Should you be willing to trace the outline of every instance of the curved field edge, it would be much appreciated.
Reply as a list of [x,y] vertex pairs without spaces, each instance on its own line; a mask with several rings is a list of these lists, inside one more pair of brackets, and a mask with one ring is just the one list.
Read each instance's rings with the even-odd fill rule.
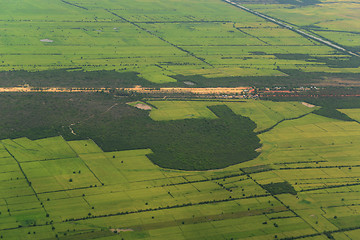
[[171,239],[185,239],[189,236],[194,236],[198,239],[248,238],[261,239],[277,238],[281,239],[314,237],[325,240],[328,235],[350,234],[360,228],[356,205],[359,186],[360,166],[357,159],[360,135],[359,123],[331,119],[313,114],[309,114],[299,119],[284,121],[269,131],[259,135],[263,145],[260,156],[253,160],[219,170],[207,171],[182,171],[159,168],[145,157],[152,151],[147,149],[126,151],[104,152],[91,140],[67,141],[60,137],[49,138],[32,141],[25,138],[1,141],[0,150],[2,189],[0,234],[5,239],[18,239],[24,236],[29,239],[79,238],[83,239],[122,238],[146,239],[172,236]]
[[225,101],[203,101],[199,100],[189,101],[166,101],[151,100],[146,101],[156,107],[156,109],[153,108],[150,113],[151,118],[157,121],[174,120],[198,118],[216,119],[217,117],[206,107],[211,106],[221,105],[223,104],[227,106],[236,114],[248,117],[257,124],[255,131],[260,132],[270,128],[277,124],[279,122],[288,119],[296,118],[313,111],[319,109],[319,107],[309,107],[309,105],[299,102],[276,102],[257,100]]
[[[241,116],[231,117],[227,120],[221,118],[209,119],[203,118],[166,121],[155,121],[148,117],[149,112],[130,107],[124,103],[129,102],[128,98],[124,99],[117,99],[105,94],[29,94],[23,95],[9,94],[2,96],[4,102],[2,120],[2,124],[9,127],[0,130],[11,137],[26,136],[32,139],[57,135],[62,135],[68,140],[89,138],[94,140],[100,147],[106,151],[139,149],[150,148],[154,153],[150,157],[154,162],[164,167],[176,169],[197,170],[216,169],[221,168],[252,159],[259,154],[254,150],[260,147],[259,141],[253,131],[255,127],[251,121]],[[294,109],[306,109],[302,111],[296,110],[299,114],[313,109],[298,103],[283,103],[279,104],[261,101],[235,102],[222,102],[215,103],[235,109],[239,109],[250,116],[251,120],[262,119],[264,112],[279,120],[280,110],[285,117],[299,116],[296,112],[290,113]],[[215,114],[205,105],[197,111],[203,110]],[[278,123],[268,117],[265,121],[270,122],[269,126]],[[213,102],[194,102],[190,104],[204,104]],[[276,113],[270,109],[280,109]],[[23,117],[19,120],[19,114]],[[180,108],[176,105],[175,110]],[[8,131],[12,128],[17,130]],[[24,124],[14,124],[20,122]],[[263,112],[261,109],[268,110]]]

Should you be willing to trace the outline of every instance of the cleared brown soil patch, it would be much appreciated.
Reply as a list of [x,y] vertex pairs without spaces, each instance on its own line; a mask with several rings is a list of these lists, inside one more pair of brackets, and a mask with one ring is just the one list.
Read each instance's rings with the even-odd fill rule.
[[135,105],[136,108],[144,110],[149,110],[153,109],[149,106],[145,104],[143,104],[139,103]]
[[315,105],[304,102],[302,102],[303,105],[308,107],[311,108],[315,107]]

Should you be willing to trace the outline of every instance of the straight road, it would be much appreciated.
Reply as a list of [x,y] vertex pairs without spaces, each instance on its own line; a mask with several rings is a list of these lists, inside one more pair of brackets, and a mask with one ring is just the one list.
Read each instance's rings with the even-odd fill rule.
[[280,26],[288,29],[301,35],[312,39],[335,49],[346,53],[352,56],[359,57],[360,57],[360,55],[344,48],[336,44],[318,37],[295,28],[285,23],[258,12],[250,9],[235,2],[228,0],[222,0],[225,2],[241,9],[257,16],[274,23]]

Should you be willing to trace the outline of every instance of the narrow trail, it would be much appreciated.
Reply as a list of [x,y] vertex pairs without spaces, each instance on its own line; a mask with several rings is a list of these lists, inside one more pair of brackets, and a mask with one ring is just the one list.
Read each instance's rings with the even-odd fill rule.
[[72,126],[73,126],[77,123],[73,123],[69,125],[69,128],[71,132],[73,135],[77,135],[72,128]]
[[119,104],[117,103],[116,103],[110,107],[104,112],[101,114],[104,114],[111,110],[113,108]]
[[[79,121],[75,123],[71,123],[68,127],[73,135],[77,135],[73,129],[72,127],[78,124],[80,124],[91,119],[95,117],[94,113],[93,115],[92,115],[85,119],[81,121]],[[102,115],[108,112],[116,106],[119,104],[117,103],[115,103],[103,112],[98,115]]]

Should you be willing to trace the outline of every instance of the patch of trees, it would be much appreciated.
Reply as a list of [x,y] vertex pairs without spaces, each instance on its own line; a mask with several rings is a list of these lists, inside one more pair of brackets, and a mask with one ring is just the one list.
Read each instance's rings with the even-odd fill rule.
[[[59,70],[51,70],[31,72],[23,71],[22,70],[16,71],[0,72],[0,87],[11,87],[24,84],[28,84],[33,87],[71,87],[98,88],[102,87],[109,88],[132,87],[135,85],[140,85],[146,87],[154,87],[161,86],[138,76],[138,73],[130,72],[102,71],[93,71],[89,72],[81,71],[66,71],[69,69],[61,69]],[[175,85],[174,83],[169,85]]]
[[241,162],[247,161],[257,157],[259,153],[255,152],[256,148],[260,147],[259,139],[253,131],[256,127],[254,122],[247,118],[235,115],[226,105],[209,107],[212,112],[220,118],[212,120],[206,119],[191,119],[175,121],[167,121],[156,123],[156,129],[150,128],[143,131],[142,138],[148,142],[149,148],[153,149],[153,153],[147,156],[156,164],[162,167],[186,170],[203,170],[221,168]]
[[[245,86],[268,87],[282,86],[291,87],[308,86],[316,82],[321,82],[322,77],[330,77],[352,79],[358,79],[360,74],[354,73],[335,73],[303,72],[297,69],[278,69],[289,76],[262,76],[224,77],[208,78],[200,75],[186,76],[180,75],[172,76],[177,82],[164,83],[160,84],[151,82],[139,76],[138,72],[97,71],[85,72],[80,69],[75,69],[76,71],[67,71],[71,68],[66,69],[52,70],[29,72],[20,70],[18,71],[8,71],[0,72],[0,87],[11,87],[24,84],[28,84],[33,87],[69,87],[98,88],[102,87],[109,88],[119,88],[132,87],[136,85],[140,85],[144,87],[190,87],[183,82],[191,82],[198,87],[232,87]],[[353,58],[328,60],[328,58],[321,59],[319,58],[315,61],[325,62],[332,67],[354,67],[360,65],[359,60]],[[278,58],[293,59],[302,59],[308,55],[302,54],[278,54]]]
[[[217,169],[253,159],[259,155],[255,150],[261,146],[260,141],[254,132],[256,124],[248,118],[236,115],[226,106],[216,106],[209,108],[220,118],[216,119],[190,119],[171,121],[153,121],[146,112],[127,105],[128,98],[115,98],[109,94],[67,93],[34,93],[30,94],[0,94],[1,108],[0,124],[7,127],[0,128],[0,135],[4,138],[26,137],[33,139],[62,135],[66,140],[86,139],[91,138],[105,151],[113,151],[150,148],[154,153],[147,155],[155,164],[167,168],[190,170],[196,170]],[[72,123],[79,123],[71,127],[78,135],[72,135],[68,126]],[[114,104],[118,104],[109,111],[106,110]]]
[[336,109],[328,107],[323,107],[319,109],[312,112],[315,114],[323,116],[330,118],[346,121],[354,121],[354,120],[345,114],[341,112]]
[[273,195],[281,194],[285,193],[289,193],[295,195],[297,194],[296,190],[294,188],[290,183],[286,182],[281,182],[277,183],[273,183],[262,185],[261,186]]
[[333,57],[321,57],[308,54],[274,54],[278,59],[299,60],[304,60],[308,62],[319,62],[324,63],[328,66],[334,68],[356,68],[360,66],[360,58],[358,57],[352,56],[346,57],[338,56],[334,55]]
[[[324,107],[324,108],[343,109],[360,108],[360,97],[339,97],[327,96],[311,97],[307,95],[292,98],[274,97],[270,97],[264,98],[264,100],[279,101],[302,101],[310,103],[314,105]],[[340,94],[347,94],[349,93],[360,94],[360,93],[357,88],[351,89],[335,88],[331,88],[328,92],[324,92],[324,94],[329,94],[330,92]]]

